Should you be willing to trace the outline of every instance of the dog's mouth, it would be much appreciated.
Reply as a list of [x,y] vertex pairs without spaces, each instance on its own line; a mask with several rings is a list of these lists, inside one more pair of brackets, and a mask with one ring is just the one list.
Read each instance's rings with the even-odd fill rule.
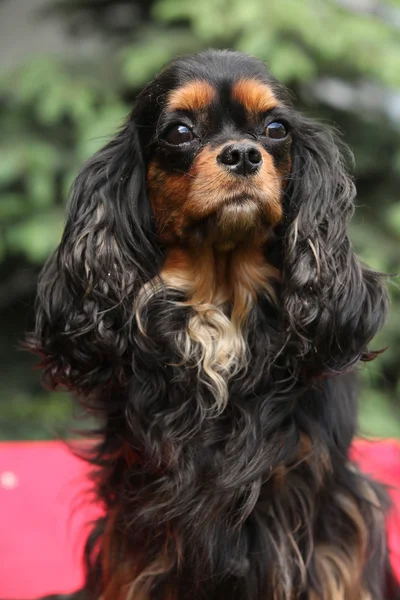
[[236,189],[219,196],[214,205],[210,206],[207,212],[203,212],[191,219],[186,230],[192,236],[196,232],[200,235],[200,239],[206,239],[217,248],[225,250],[234,248],[238,244],[260,242],[265,241],[271,233],[274,226],[279,222],[281,214],[280,202],[276,207],[276,201],[266,193],[256,188],[252,190],[247,186],[246,192]]
[[262,210],[262,203],[261,199],[255,196],[247,194],[238,196],[228,197],[216,211],[217,222],[222,226],[227,222],[231,221],[241,223],[244,229],[246,229],[252,225],[256,225],[258,219],[260,218]]
[[246,228],[252,219],[257,217],[263,221],[273,225],[279,220],[281,215],[276,213],[280,211],[280,189],[276,188],[275,182],[266,180],[257,176],[247,178],[243,181],[235,179],[226,183],[222,193],[220,188],[216,194],[216,202],[214,208],[216,214],[219,219],[233,218],[242,220]]
[[248,195],[235,196],[227,199],[217,211],[216,216],[217,222],[221,229],[232,227],[246,231],[250,230],[260,224],[263,219],[263,203],[262,199],[254,195]]
[[257,229],[274,226],[282,219],[281,190],[280,185],[272,179],[255,176],[246,179],[245,181],[238,181],[233,183],[226,190],[216,211],[217,219],[221,226],[225,226],[229,223],[235,224],[235,228],[237,227],[242,228],[246,231],[257,227]]
[[226,198],[214,213],[209,216],[208,223],[209,237],[213,240],[214,245],[223,248],[230,248],[239,243],[245,242],[253,239],[256,234],[265,231],[270,230],[270,226],[267,221],[263,208],[263,202],[258,196],[248,195],[236,195]]

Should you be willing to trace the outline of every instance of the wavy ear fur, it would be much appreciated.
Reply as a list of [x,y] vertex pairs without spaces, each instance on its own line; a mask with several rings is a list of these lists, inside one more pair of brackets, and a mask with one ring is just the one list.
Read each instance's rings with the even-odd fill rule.
[[133,298],[137,289],[157,273],[159,265],[159,256],[154,240],[152,214],[146,195],[144,167],[136,128],[131,119],[117,137],[91,158],[76,179],[72,187],[67,222],[60,246],[45,266],[39,279],[35,333],[28,338],[27,347],[41,355],[45,382],[52,387],[61,384],[85,393],[108,382],[114,376],[123,377],[123,358],[128,342],[129,328],[124,327],[132,317]]
[[292,175],[287,191],[289,227],[284,241],[283,262],[283,299],[290,339],[298,356],[302,358],[311,374],[317,375],[330,370],[337,372],[345,371],[359,360],[370,360],[376,353],[368,352],[367,345],[382,325],[386,315],[388,302],[386,290],[382,282],[382,275],[363,266],[355,254],[349,239],[347,228],[354,209],[355,186],[346,172],[336,136],[326,125],[322,126],[299,115],[295,124],[292,163]]

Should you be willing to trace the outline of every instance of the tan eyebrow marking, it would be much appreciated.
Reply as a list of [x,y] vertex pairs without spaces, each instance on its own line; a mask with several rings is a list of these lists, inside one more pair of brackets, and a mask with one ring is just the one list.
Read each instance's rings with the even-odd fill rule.
[[178,89],[172,91],[169,97],[167,105],[167,109],[171,111],[184,110],[197,111],[210,105],[216,96],[216,90],[207,82],[201,80],[197,80],[186,84]]
[[273,92],[268,85],[254,79],[241,79],[233,86],[232,93],[232,98],[241,103],[249,113],[259,113],[268,111],[274,108],[279,104]]

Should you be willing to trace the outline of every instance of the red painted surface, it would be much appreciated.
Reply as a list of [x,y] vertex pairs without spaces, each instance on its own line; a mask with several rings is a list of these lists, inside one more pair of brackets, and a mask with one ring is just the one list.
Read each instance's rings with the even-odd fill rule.
[[392,499],[392,509],[388,517],[387,522],[388,541],[392,566],[398,580],[400,581],[400,441],[393,440],[379,441],[372,441],[357,440],[353,447],[350,455],[352,460],[357,463],[360,469],[371,476],[376,480],[389,486],[389,492]]
[[86,479],[87,465],[72,455],[64,444],[55,442],[0,443],[0,598],[27,599],[55,592],[71,592],[83,583],[81,559],[84,542],[88,532],[87,523],[99,513],[98,509],[90,505],[85,490],[89,489]]
[[[87,465],[70,454],[63,444],[56,442],[0,443],[0,598],[27,599],[55,592],[67,593],[79,587],[83,580],[81,560],[83,546],[88,530],[87,524],[100,513],[97,507],[91,505],[85,495],[88,485],[86,479]],[[383,482],[400,488],[400,444],[394,441],[370,442],[358,441],[352,451],[352,457],[363,470]],[[391,493],[398,512],[394,510],[388,521],[388,531],[393,566],[400,581],[400,490],[393,489]]]

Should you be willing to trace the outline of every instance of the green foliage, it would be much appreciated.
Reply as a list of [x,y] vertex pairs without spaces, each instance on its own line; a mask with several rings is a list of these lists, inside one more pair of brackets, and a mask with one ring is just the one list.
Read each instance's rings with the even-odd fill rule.
[[130,86],[137,87],[142,85],[151,79],[158,70],[167,62],[178,55],[190,53],[201,49],[201,44],[193,39],[193,36],[186,31],[171,28],[158,32],[156,44],[154,37],[154,31],[151,29],[141,36],[141,41],[133,47],[128,47],[121,51],[120,58],[121,72],[124,82]]
[[56,246],[61,234],[66,193],[79,165],[104,144],[121,124],[129,109],[120,99],[116,90],[111,91],[98,80],[49,59],[35,59],[17,70],[0,77],[0,93],[5,107],[0,113],[0,125],[5,134],[0,142],[0,187],[1,193],[0,214],[2,243],[10,254],[22,254],[30,261],[40,264]]
[[0,419],[0,440],[10,437],[20,439],[50,439],[62,435],[65,430],[65,425],[72,423],[72,401],[66,401],[57,394],[24,392],[19,391],[14,393],[12,403],[2,403]]
[[[337,123],[355,154],[359,194],[358,211],[352,227],[354,242],[366,262],[383,271],[398,274],[400,259],[400,164],[399,123],[393,123],[383,110],[388,92],[400,84],[400,39],[398,27],[400,0],[377,4],[379,10],[368,12],[351,9],[351,0],[286,0],[282,3],[262,0],[148,0],[104,0],[100,3],[77,0],[50,0],[49,9],[53,16],[58,13],[70,32],[79,25],[82,36],[94,31],[109,44],[101,57],[68,59],[49,57],[27,57],[25,63],[0,75],[0,308],[0,326],[12,319],[22,338],[21,316],[33,302],[22,281],[37,274],[38,268],[57,244],[62,229],[65,200],[70,185],[81,163],[107,141],[121,124],[139,87],[153,76],[170,58],[212,46],[235,48],[257,56],[266,61],[273,73],[294,91],[299,99],[299,106],[311,114]],[[397,366],[400,352],[400,279],[391,279],[392,311],[388,325],[373,343],[375,347],[389,347],[372,366],[362,370],[366,385],[361,422],[365,432],[382,435],[400,435],[399,419],[395,418],[399,407],[400,374]],[[5,421],[0,422],[0,435],[31,437],[47,436],[46,419],[58,424],[71,419],[65,402],[37,391],[37,378],[22,386],[25,363],[9,349],[9,337],[0,348],[5,378],[12,361],[14,371],[22,374],[12,386],[13,402],[4,397]],[[324,77],[356,87],[364,83],[373,84],[382,96],[382,110],[357,108],[357,104],[341,110],[329,98],[321,100],[314,85]],[[122,7],[128,16],[123,24],[112,16]]]
[[200,3],[183,0],[159,0],[154,9],[154,16],[168,23],[188,19],[194,32],[205,45],[234,45],[242,51],[256,54],[267,62],[276,76],[284,81],[296,80],[303,82],[315,76],[318,70],[331,70],[337,73],[349,71],[354,76],[376,77],[393,87],[400,83],[398,36],[397,28],[381,20],[374,15],[347,10],[336,0],[288,0],[266,4],[265,0],[253,0],[246,2],[239,0],[204,0]]

